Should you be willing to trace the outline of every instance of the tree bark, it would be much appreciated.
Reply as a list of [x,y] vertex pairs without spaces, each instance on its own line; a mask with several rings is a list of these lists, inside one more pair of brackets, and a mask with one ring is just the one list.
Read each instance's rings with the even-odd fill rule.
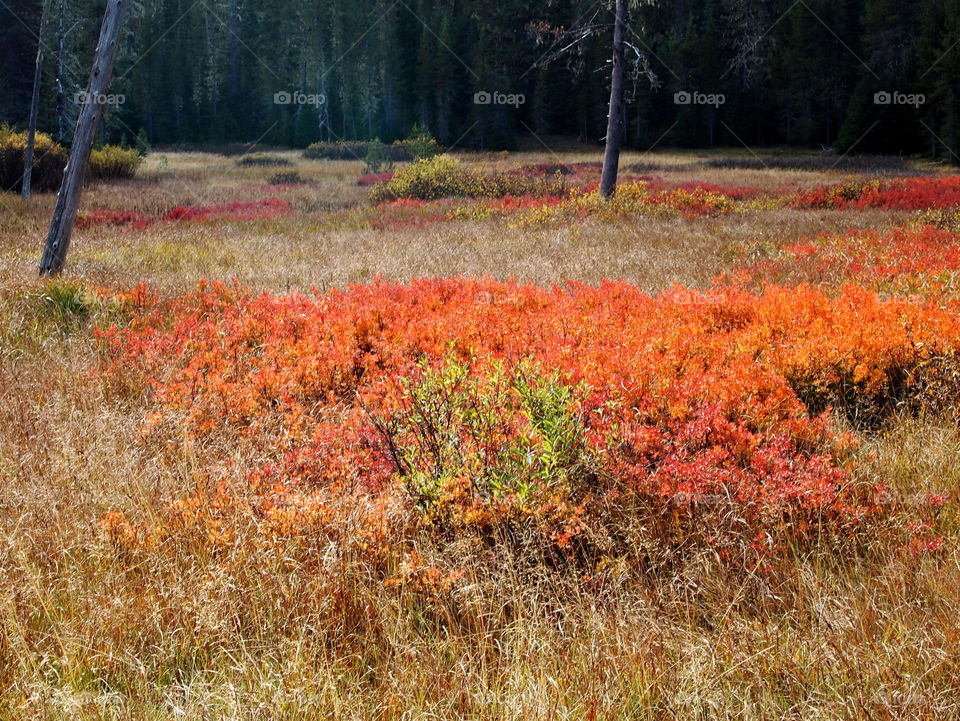
[[608,124],[605,142],[605,151],[600,190],[600,196],[604,198],[612,197],[616,189],[620,153],[623,134],[623,112],[625,65],[624,60],[624,38],[627,15],[627,0],[616,0],[616,13],[614,29],[610,101],[609,101]]
[[58,46],[57,54],[56,77],[57,100],[56,117],[58,130],[57,139],[62,142],[65,136],[66,130],[64,119],[66,114],[66,96],[64,84],[65,66],[65,42],[66,38],[65,23],[65,7],[64,0],[60,0],[57,14],[58,18],[57,40]]
[[36,130],[39,105],[39,97],[45,45],[44,44],[44,33],[46,25],[49,5],[50,0],[44,0],[38,36],[38,49],[37,53],[30,112],[24,161],[24,169],[21,195],[23,203],[29,201],[31,194],[32,172]]
[[117,49],[120,28],[128,0],[109,0],[106,9],[84,102],[81,107],[72,146],[63,181],[57,200],[40,266],[40,276],[58,275],[64,267],[85,173],[97,126],[103,111],[103,98],[108,90]]
[[238,0],[232,0],[231,4],[229,29],[230,35],[229,47],[230,81],[228,92],[232,110],[236,111],[240,94],[239,63],[239,36],[240,28],[239,7]]

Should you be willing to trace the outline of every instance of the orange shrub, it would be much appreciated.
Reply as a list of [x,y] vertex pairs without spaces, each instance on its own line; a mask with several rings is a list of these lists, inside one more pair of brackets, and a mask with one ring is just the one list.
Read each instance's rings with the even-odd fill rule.
[[804,282],[835,288],[851,283],[898,295],[922,294],[924,298],[957,301],[960,288],[960,235],[950,230],[922,224],[894,228],[886,231],[868,230],[854,230],[839,234],[822,234],[814,238],[784,246],[775,257],[740,268],[743,276],[757,282],[795,283]]
[[854,209],[877,208],[891,210],[914,210],[953,207],[960,203],[960,177],[943,177],[939,178],[913,177],[887,181],[873,180],[863,182],[855,181],[817,188],[799,195],[793,202],[793,206],[803,208]]
[[680,215],[690,218],[725,214],[734,210],[733,198],[716,191],[699,187],[666,189],[653,185],[647,181],[636,181],[619,184],[614,196],[608,199],[600,197],[596,185],[571,191],[570,196],[561,203],[544,204],[526,211],[520,217],[520,224],[540,224],[559,220],[569,222],[580,220],[588,217],[606,220],[616,220],[638,215]]
[[[760,296],[734,287],[702,293],[678,289],[653,298],[622,282],[549,289],[483,280],[455,279],[364,285],[313,296],[255,295],[239,287],[204,283],[192,294],[148,308],[127,327],[103,333],[104,379],[154,389],[160,417],[184,425],[196,436],[232,434],[277,459],[248,473],[252,512],[264,537],[334,522],[347,500],[362,511],[371,554],[401,543],[381,508],[402,509],[439,533],[534,539],[582,562],[604,553],[637,553],[638,538],[623,535],[626,527],[643,528],[645,554],[704,545],[756,568],[772,555],[816,541],[844,539],[890,508],[877,501],[879,489],[854,487],[845,470],[852,439],[831,431],[825,413],[833,403],[856,419],[878,418],[896,404],[921,398],[949,376],[960,341],[960,319],[942,310],[847,287],[835,299],[809,288],[767,288]],[[189,518],[216,520],[206,495]],[[121,537],[139,537],[114,519]],[[223,528],[206,528],[213,540],[224,537]]]

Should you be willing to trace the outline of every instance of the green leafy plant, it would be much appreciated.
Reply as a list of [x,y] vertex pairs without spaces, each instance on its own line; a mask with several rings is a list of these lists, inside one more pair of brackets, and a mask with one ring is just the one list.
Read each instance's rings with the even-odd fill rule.
[[145,128],[140,128],[135,139],[135,148],[141,157],[145,157],[150,153],[151,148]]
[[407,138],[393,144],[396,156],[408,154],[410,159],[416,160],[430,158],[440,153],[441,149],[439,144],[425,125],[416,122]]
[[83,282],[76,279],[54,278],[42,282],[38,287],[22,297],[23,318],[26,322],[21,331],[35,337],[44,337],[52,334],[67,335],[87,326],[105,327],[122,319],[124,303],[116,298],[94,292]]
[[589,486],[598,466],[585,445],[585,423],[579,404],[584,388],[565,384],[557,374],[547,374],[533,361],[524,362],[508,373],[499,363],[478,374],[468,363],[450,358],[437,368],[423,364],[416,379],[405,381],[402,410],[387,423],[379,424],[394,452],[394,460],[418,508],[431,522],[444,526],[516,524],[541,519],[571,505],[580,490]]
[[387,146],[382,143],[378,138],[376,138],[368,144],[365,159],[365,163],[364,174],[377,174],[391,170],[393,166]]

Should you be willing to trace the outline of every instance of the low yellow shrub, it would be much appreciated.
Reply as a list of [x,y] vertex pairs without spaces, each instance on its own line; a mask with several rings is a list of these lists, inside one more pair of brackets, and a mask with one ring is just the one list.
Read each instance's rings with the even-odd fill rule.
[[541,178],[531,178],[520,174],[503,172],[485,173],[464,168],[458,159],[446,154],[420,159],[400,168],[388,182],[375,186],[371,192],[371,201],[384,202],[402,199],[431,200],[447,197],[493,197],[559,194],[566,194],[566,189],[561,179],[552,182]]
[[142,161],[140,154],[134,149],[128,149],[113,145],[107,145],[102,148],[92,150],[88,166],[87,175],[88,179],[99,180],[128,179],[134,177],[137,169]]
[[[33,190],[40,192],[57,190],[62,182],[63,171],[67,161],[67,151],[54,141],[52,137],[44,133],[36,132],[33,161],[32,184]],[[27,132],[16,132],[9,126],[0,124],[0,192],[20,192],[27,140]]]

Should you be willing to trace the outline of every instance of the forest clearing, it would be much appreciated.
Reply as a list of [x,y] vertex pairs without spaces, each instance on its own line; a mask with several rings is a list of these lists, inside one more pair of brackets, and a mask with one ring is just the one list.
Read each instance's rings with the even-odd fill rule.
[[960,526],[957,515],[960,369],[960,178],[949,168],[891,157],[781,152],[680,151],[622,154],[617,195],[598,201],[599,155],[572,147],[557,151],[453,152],[374,169],[355,159],[316,159],[289,149],[231,154],[153,150],[127,180],[91,180],[83,193],[66,274],[33,280],[54,193],[38,193],[29,204],[0,195],[0,530],[0,717],[122,719],[474,718],[479,719],[791,718],[940,719],[960,716]]
[[0,721],[55,720],[695,721],[960,720],[960,8],[959,0],[270,0],[0,0]]

